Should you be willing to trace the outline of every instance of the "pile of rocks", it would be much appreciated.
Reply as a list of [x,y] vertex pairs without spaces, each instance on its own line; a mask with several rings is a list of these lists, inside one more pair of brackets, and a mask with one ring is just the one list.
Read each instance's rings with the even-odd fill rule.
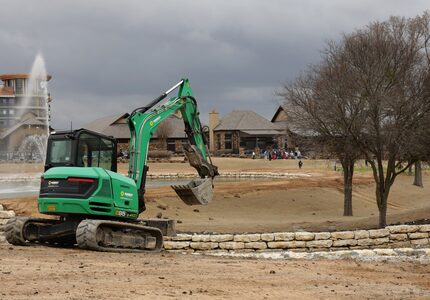
[[241,251],[245,252],[260,251],[277,251],[281,250],[300,251],[325,251],[355,249],[370,249],[379,248],[428,247],[429,241],[430,225],[398,225],[374,230],[364,230],[333,232],[287,232],[265,233],[243,234],[178,234],[177,236],[165,238],[164,248],[169,251],[185,251],[189,252],[200,251]]
[[5,211],[3,206],[0,203],[0,244],[2,243],[6,243],[5,232],[4,233],[5,227],[5,225],[9,219],[15,216],[15,215],[14,211],[10,210],[11,211]]
[[430,248],[422,248],[418,249],[414,248],[395,248],[393,249],[368,249],[346,250],[314,252],[275,251],[255,252],[241,252],[225,251],[199,252],[198,254],[217,256],[222,256],[239,257],[252,258],[275,259],[281,260],[292,259],[304,259],[308,260],[321,259],[352,259],[364,261],[419,261],[428,264],[430,261]]

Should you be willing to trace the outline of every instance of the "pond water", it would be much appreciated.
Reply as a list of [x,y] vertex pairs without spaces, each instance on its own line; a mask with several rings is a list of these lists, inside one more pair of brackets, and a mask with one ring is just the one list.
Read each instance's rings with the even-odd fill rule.
[[[0,181],[0,199],[9,199],[14,197],[18,197],[33,196],[38,195],[40,187],[40,179],[33,179],[31,180],[13,180],[9,181],[5,180]],[[160,187],[174,185],[184,185],[188,183],[192,180],[191,178],[165,179],[150,179],[148,178],[146,182],[146,187],[150,188],[153,187]],[[251,181],[269,181],[274,179],[266,178],[223,178],[217,177],[214,182],[228,182]]]

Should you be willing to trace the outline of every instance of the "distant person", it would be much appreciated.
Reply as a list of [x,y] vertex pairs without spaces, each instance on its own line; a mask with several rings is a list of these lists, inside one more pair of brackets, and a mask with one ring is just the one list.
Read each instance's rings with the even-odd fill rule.
[[252,155],[252,159],[255,159],[256,155],[256,154],[253,150]]
[[271,151],[268,151],[268,156],[270,162],[272,159],[272,155]]
[[301,169],[303,165],[303,163],[300,159],[298,163],[299,169]]

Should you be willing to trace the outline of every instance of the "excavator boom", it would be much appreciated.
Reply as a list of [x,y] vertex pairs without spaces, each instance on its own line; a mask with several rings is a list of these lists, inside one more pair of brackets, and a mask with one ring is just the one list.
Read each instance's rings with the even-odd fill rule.
[[[188,185],[176,186],[171,186],[182,200],[189,205],[202,204],[206,204],[212,200],[212,180],[218,174],[217,167],[211,163],[207,145],[200,120],[196,101],[193,96],[191,88],[188,79],[182,79],[181,81],[155,99],[147,106],[134,110],[131,114],[128,120],[131,135],[130,144],[130,155],[128,176],[134,180],[138,188],[140,210],[144,210],[144,198],[146,174],[148,170],[147,161],[149,141],[156,131],[161,122],[176,112],[180,110],[185,126],[185,130],[189,143],[184,146],[184,150],[189,162],[198,172],[200,179],[191,181]],[[162,101],[176,88],[178,88],[178,92],[177,96],[171,98],[166,101]]]

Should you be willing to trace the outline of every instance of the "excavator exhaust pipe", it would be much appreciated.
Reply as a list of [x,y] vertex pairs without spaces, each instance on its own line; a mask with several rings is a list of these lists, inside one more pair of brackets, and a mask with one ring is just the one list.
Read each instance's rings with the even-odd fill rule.
[[184,203],[188,205],[206,205],[212,201],[213,195],[213,178],[208,178],[202,179],[198,178],[194,179],[186,185],[173,185],[171,186]]

